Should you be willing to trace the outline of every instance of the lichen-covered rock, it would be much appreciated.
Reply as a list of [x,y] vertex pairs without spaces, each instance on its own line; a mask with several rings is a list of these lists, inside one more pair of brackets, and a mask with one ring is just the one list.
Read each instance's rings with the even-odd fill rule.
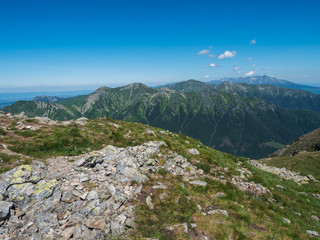
[[8,172],[3,175],[2,180],[0,183],[0,194],[4,195],[9,187],[16,184],[33,183],[37,183],[41,180],[41,176],[40,173],[32,170],[30,165],[23,165],[18,167],[17,167]]

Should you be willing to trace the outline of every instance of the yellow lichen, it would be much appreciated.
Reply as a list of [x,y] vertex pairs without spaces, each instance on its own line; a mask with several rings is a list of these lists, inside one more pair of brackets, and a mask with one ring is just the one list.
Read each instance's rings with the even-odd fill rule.
[[44,192],[45,191],[51,191],[57,184],[58,186],[58,183],[56,179],[55,179],[51,180],[52,181],[41,183],[43,184],[36,185],[35,190],[33,192],[34,195],[38,195]]
[[17,169],[14,173],[12,177],[11,183],[12,181],[13,185],[15,183],[21,183],[22,181],[22,176],[26,176],[26,175],[30,174],[31,170],[31,166],[29,165],[22,165],[17,168]]

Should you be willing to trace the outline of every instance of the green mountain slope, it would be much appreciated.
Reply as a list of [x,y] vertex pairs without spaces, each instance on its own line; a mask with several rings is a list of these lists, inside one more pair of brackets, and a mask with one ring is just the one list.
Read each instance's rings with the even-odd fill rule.
[[289,145],[283,148],[272,154],[274,156],[292,156],[304,151],[312,152],[316,152],[320,151],[320,128],[319,128],[298,138]]
[[300,137],[294,141],[290,144],[272,154],[271,154],[269,158],[262,159],[263,162],[269,165],[281,168],[283,167],[287,169],[307,175],[311,174],[320,181],[320,129],[317,129]]
[[284,108],[290,109],[309,110],[317,112],[320,112],[320,95],[298,90],[268,85],[253,85],[236,83],[224,82],[219,85],[215,86],[216,90],[230,93],[234,93],[240,96],[249,98],[258,97],[264,99]]
[[[200,140],[207,145],[229,153],[256,158],[262,157],[275,151],[278,145],[287,144],[299,136],[320,126],[320,115],[313,112],[285,110],[267,101],[257,98],[244,98],[236,94],[216,91],[211,85],[203,84],[192,80],[190,85],[187,81],[190,91],[196,84],[198,92],[190,92],[180,91],[164,88],[157,90],[138,83],[118,88],[112,88],[102,87],[91,94],[67,99],[58,103],[41,103],[29,101],[21,101],[3,109],[5,111],[15,113],[25,112],[29,117],[44,116],[58,120],[65,120],[83,117],[92,119],[106,116],[123,120],[144,123],[191,136]],[[182,86],[176,86],[178,90],[184,90]]]

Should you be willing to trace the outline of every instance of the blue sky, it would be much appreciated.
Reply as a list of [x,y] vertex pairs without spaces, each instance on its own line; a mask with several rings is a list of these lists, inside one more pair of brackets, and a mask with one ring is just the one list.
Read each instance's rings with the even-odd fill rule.
[[307,0],[301,1],[248,1],[244,0],[206,1],[99,1],[95,0],[81,1],[10,0],[0,2],[0,88],[5,89],[21,87],[29,88],[51,86],[73,89],[86,88],[104,85],[121,85],[134,82],[142,82],[150,85],[194,79],[207,81],[228,76],[235,77],[249,75],[261,75],[265,74],[300,83],[320,85],[320,16],[319,12],[320,2]]

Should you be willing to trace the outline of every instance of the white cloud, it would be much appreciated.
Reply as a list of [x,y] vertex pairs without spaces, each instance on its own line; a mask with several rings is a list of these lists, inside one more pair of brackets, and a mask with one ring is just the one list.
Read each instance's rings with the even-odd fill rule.
[[216,67],[216,64],[212,63],[208,66],[212,67]]
[[209,57],[212,58],[216,57],[216,55],[214,54],[208,54]]
[[236,55],[236,51],[230,51],[228,50],[226,51],[222,54],[219,55],[218,59],[230,58],[235,56]]
[[250,57],[246,60],[251,61],[252,61],[252,58]]
[[256,43],[256,39],[254,39],[250,41],[250,45],[255,45]]
[[206,49],[200,51],[196,54],[201,55],[208,54],[210,51]]
[[240,67],[239,66],[235,66],[234,68],[234,72],[235,71],[239,70]]
[[254,67],[258,66],[256,64],[252,64],[253,68]]
[[209,78],[209,76],[207,75],[205,76],[203,77],[205,78]]
[[251,76],[256,73],[254,72],[256,71],[249,71],[249,72],[244,75],[247,76]]

